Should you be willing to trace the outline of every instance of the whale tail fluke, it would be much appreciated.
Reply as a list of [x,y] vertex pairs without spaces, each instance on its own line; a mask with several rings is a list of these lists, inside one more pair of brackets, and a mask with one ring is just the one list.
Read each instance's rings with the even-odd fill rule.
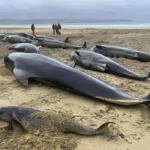
[[10,47],[9,50],[12,50],[14,48]]
[[144,98],[145,102],[144,100],[145,103],[144,104],[148,109],[150,112],[150,93]]
[[87,48],[87,43],[85,42],[84,41],[83,48]]
[[96,129],[96,133],[103,134],[107,132],[108,130],[108,125],[111,124],[116,124],[113,122],[107,122],[101,125]]
[[150,93],[143,99],[149,100],[150,103]]

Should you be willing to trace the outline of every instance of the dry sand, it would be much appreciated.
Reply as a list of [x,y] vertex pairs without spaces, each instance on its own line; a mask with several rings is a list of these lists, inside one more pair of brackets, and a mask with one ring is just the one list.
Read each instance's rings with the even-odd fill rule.
[[[73,150],[76,146],[76,150],[136,150],[149,150],[150,144],[150,112],[145,106],[141,105],[134,107],[121,107],[99,101],[59,89],[36,83],[31,83],[28,88],[23,87],[20,83],[17,82],[15,77],[4,65],[3,60],[3,56],[9,52],[7,48],[12,45],[0,42],[0,52],[1,50],[0,59],[0,106],[24,106],[46,111],[47,110],[52,110],[58,112],[67,112],[74,116],[80,123],[91,126],[95,128],[101,124],[108,121],[112,121],[116,123],[118,127],[125,136],[125,140],[119,137],[115,140],[100,136],[94,137],[83,137],[76,135],[52,134],[50,137],[45,134],[41,136],[37,133],[34,135],[20,135],[20,137],[12,136],[14,135],[9,136],[1,129],[0,138],[0,148],[3,149],[44,149],[51,150],[60,149]],[[62,40],[69,36],[73,44],[82,45],[85,40],[90,47],[96,44],[110,44],[132,48],[150,53],[150,30],[109,30],[87,29],[62,29],[63,34],[59,36],[53,36],[50,30],[46,29],[37,29],[37,34],[44,34]],[[127,93],[141,97],[146,96],[150,91],[150,79],[145,81],[139,81],[118,77],[118,76],[90,71],[78,67],[76,68],[106,82],[113,86],[118,88]],[[71,61],[69,55],[74,51],[71,49],[66,50],[62,49],[54,49],[42,48],[41,53],[56,59],[73,67],[73,62]],[[133,60],[130,60],[122,58],[113,58],[113,60],[138,73],[150,73],[150,63],[144,63]],[[21,32],[30,33],[30,29],[1,29],[0,33],[19,33]],[[13,141],[17,146],[11,147],[8,145]],[[49,140],[42,140],[43,137]],[[45,148],[43,145],[50,145]],[[24,145],[24,147],[20,146]]]

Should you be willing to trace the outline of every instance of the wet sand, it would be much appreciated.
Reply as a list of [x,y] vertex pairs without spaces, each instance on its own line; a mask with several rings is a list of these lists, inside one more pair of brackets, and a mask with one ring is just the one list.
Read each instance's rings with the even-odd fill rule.
[[[149,140],[150,130],[150,112],[145,106],[141,105],[133,107],[121,107],[100,101],[63,90],[38,83],[30,83],[28,88],[22,86],[16,79],[12,72],[11,72],[4,66],[3,59],[4,55],[9,52],[8,48],[12,45],[11,44],[0,42],[0,106],[23,106],[30,107],[44,111],[49,110],[54,110],[57,112],[67,112],[74,116],[80,123],[96,128],[101,124],[108,121],[115,122],[121,132],[125,135],[124,139],[119,137],[114,139],[110,139],[102,136],[92,137],[83,137],[76,135],[64,135],[60,141],[65,145],[74,143],[73,141],[66,143],[63,142],[69,139],[75,139],[76,146],[65,147],[61,148],[56,146],[43,149],[61,149],[71,150],[75,148],[77,150],[97,150],[101,149],[106,150],[140,150],[144,147],[144,150],[149,150],[150,144]],[[97,44],[109,44],[131,48],[150,53],[150,30],[110,30],[88,29],[62,29],[62,35],[52,35],[52,31],[47,29],[37,29],[36,34],[43,34],[62,40],[69,36],[72,44],[82,45],[86,41],[89,48]],[[118,88],[127,93],[140,97],[144,97],[150,93],[150,79],[144,81],[140,81],[119,77],[114,75],[97,72],[86,70],[77,66],[76,68],[110,84],[111,85]],[[70,55],[73,51],[73,49],[57,49],[41,48],[41,53],[48,56],[56,59],[68,65],[73,66],[74,63],[70,60]],[[150,72],[150,62],[145,63],[134,60],[130,60],[122,58],[112,58],[117,62],[126,67],[138,73],[142,73],[146,74]],[[16,142],[16,149],[34,149],[34,147],[28,147],[26,145],[30,143],[30,138],[23,148],[21,147],[21,143],[15,139],[12,135],[9,139],[9,143],[6,139],[6,143],[0,142],[1,149],[13,149],[8,146],[6,148],[4,145],[10,144],[11,140]],[[0,33],[22,33],[20,32],[30,33],[30,29],[11,29],[1,28]],[[42,150],[42,144],[37,140],[36,141],[37,136],[33,136],[32,141],[36,146],[38,148]],[[0,139],[7,138],[4,134],[0,134]],[[26,140],[27,135],[21,137],[22,140]],[[62,135],[57,135],[57,137],[62,136]]]

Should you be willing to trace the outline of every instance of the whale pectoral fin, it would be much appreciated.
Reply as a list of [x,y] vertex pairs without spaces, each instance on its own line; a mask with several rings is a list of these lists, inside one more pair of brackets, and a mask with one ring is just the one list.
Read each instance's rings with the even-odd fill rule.
[[16,128],[20,128],[22,131],[27,132],[27,131],[24,127],[22,123],[18,118],[14,112],[12,115],[13,118],[12,125],[14,129]]
[[73,68],[75,68],[75,67],[77,64],[75,61],[74,64]]
[[93,64],[93,65],[96,70],[104,72],[106,69],[106,64],[101,64],[97,63],[99,64]]
[[15,121],[20,124],[22,124],[21,121],[20,121],[15,113],[12,113],[12,116]]
[[19,80],[24,86],[28,86],[28,78],[30,77],[28,73],[24,72],[23,70],[17,69],[15,67],[14,71],[13,71],[18,81]]

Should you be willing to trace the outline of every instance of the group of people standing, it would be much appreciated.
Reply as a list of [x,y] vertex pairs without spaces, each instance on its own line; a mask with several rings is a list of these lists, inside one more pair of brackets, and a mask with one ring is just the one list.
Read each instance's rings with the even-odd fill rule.
[[61,27],[62,26],[58,23],[59,24],[54,24],[52,25],[53,33],[53,34],[57,33],[55,34],[62,34],[60,33]]
[[[55,34],[62,34],[60,33],[61,27],[62,26],[58,23],[59,24],[53,24],[52,26],[53,34],[57,33]],[[33,23],[31,26],[32,35],[36,36],[35,35],[35,27]]]

